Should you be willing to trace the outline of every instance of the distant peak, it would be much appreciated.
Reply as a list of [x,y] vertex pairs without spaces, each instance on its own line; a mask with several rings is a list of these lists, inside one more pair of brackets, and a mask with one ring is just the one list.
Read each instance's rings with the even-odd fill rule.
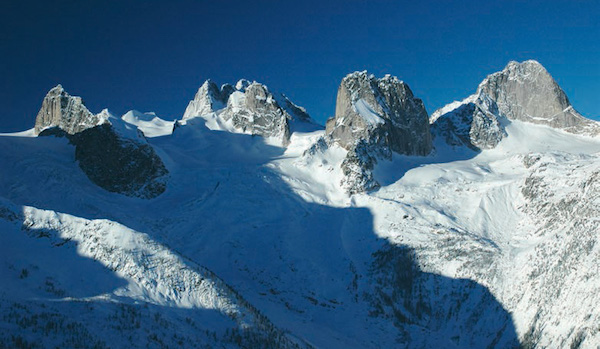
[[60,84],[50,90],[42,102],[42,105],[36,118],[35,129],[35,133],[38,134],[43,130],[50,127],[57,127],[69,134],[76,134],[88,128],[96,126],[99,122],[100,117],[91,113],[85,106],[81,97],[73,96],[69,95]]
[[385,74],[383,78],[379,79],[379,81],[386,82],[392,82],[397,83],[404,84],[404,81],[399,79],[399,78],[390,74]]
[[205,88],[200,90],[189,104],[179,125],[184,125],[186,120],[199,117],[207,120],[206,126],[210,129],[264,136],[264,137],[278,139],[281,145],[285,146],[289,143],[291,131],[309,130],[314,131],[314,123],[304,108],[298,106],[279,93],[270,91],[266,85],[258,82],[240,78],[235,85],[223,84],[220,89],[210,87],[212,82],[207,82]]
[[208,80],[207,78],[201,86],[201,88],[203,87],[207,87],[211,85],[215,85],[215,83],[209,78]]
[[512,61],[510,61],[504,69],[503,71],[530,71],[535,69],[536,70],[542,70],[546,71],[542,64],[535,60],[531,59],[532,60],[527,60],[522,62]]
[[58,84],[58,85],[49,90],[50,91],[46,94],[49,96],[56,96],[64,94],[66,94],[66,92],[61,84]]
[[219,93],[221,91],[218,87],[211,79],[207,79],[203,83],[198,90],[199,93],[203,95],[208,93],[211,94]]
[[345,79],[357,78],[368,79],[373,79],[376,77],[372,74],[369,74],[367,70],[362,70],[364,71],[357,71],[350,73],[346,75]]
[[404,82],[397,77],[390,74],[386,74],[381,78],[377,78],[374,74],[370,74],[366,69],[362,71],[356,71],[352,73],[347,74],[344,80],[358,79],[363,80],[370,80],[378,82],[390,82],[404,84]]
[[235,89],[241,91],[245,89],[249,86],[251,85],[250,81],[249,81],[245,79],[241,79],[236,83],[235,88]]
[[503,70],[487,76],[478,87],[477,93],[484,93],[497,104],[499,112],[510,120],[516,120],[545,125],[555,128],[562,129],[572,133],[592,135],[600,134],[600,128],[593,122],[584,118],[572,108],[568,98],[564,92],[546,69],[537,60],[527,60],[520,63],[515,61],[510,61]]
[[102,115],[107,116],[114,117],[114,114],[111,113],[108,108],[104,108],[99,114],[98,112],[98,115]]

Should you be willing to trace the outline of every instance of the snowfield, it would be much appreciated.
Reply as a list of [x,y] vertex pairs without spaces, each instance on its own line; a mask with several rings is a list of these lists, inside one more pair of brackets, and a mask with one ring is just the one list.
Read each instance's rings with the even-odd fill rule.
[[107,192],[93,184],[78,167],[73,156],[74,148],[64,138],[34,137],[32,132],[0,135],[0,275],[0,343],[7,345],[129,347],[316,347],[320,348],[431,347],[457,348],[534,346],[595,348],[600,346],[599,313],[600,291],[598,228],[600,224],[600,139],[574,135],[545,126],[512,120],[506,127],[507,135],[496,148],[479,152],[442,145],[438,138],[434,154],[423,157],[398,156],[378,162],[373,176],[383,186],[376,191],[349,196],[343,191],[341,164],[348,152],[338,146],[312,152],[324,131],[293,132],[288,148],[277,147],[260,137],[223,131],[201,118],[191,118],[178,127],[151,114],[129,112],[122,119],[141,130],[169,170],[169,182],[163,195],[148,200]]

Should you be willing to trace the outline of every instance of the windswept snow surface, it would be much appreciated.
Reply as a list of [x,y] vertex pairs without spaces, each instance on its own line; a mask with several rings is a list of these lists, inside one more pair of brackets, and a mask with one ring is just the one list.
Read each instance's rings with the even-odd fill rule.
[[[455,279],[470,279],[486,287],[511,314],[521,343],[563,347],[578,343],[585,347],[597,347],[600,342],[600,333],[591,329],[600,316],[591,302],[600,301],[596,291],[600,281],[597,264],[592,261],[600,255],[595,234],[598,222],[598,192],[586,191],[585,214],[594,216],[593,223],[576,223],[582,217],[572,216],[573,208],[563,213],[561,229],[548,228],[553,217],[540,218],[538,208],[554,203],[561,208],[569,196],[577,201],[577,189],[597,180],[600,167],[600,139],[577,136],[548,127],[513,121],[507,127],[508,136],[494,149],[477,153],[464,148],[452,148],[438,143],[436,153],[428,157],[410,157],[394,155],[393,161],[381,161],[376,168],[375,179],[387,184],[376,192],[352,196],[350,200],[342,195],[336,196],[324,186],[323,164],[338,164],[344,156],[330,149],[320,158],[309,161],[286,159],[275,163],[292,188],[306,200],[341,207],[345,206],[367,208],[373,218],[373,234],[397,245],[409,246],[415,250],[422,270]],[[538,190],[546,195],[528,195],[527,185],[539,177],[549,181]],[[552,166],[542,166],[539,174],[532,174],[531,162],[546,155]],[[329,167],[332,189],[337,181],[336,165]],[[582,238],[589,247],[582,256],[581,248],[572,249]],[[554,305],[554,294],[561,295],[561,303]],[[577,304],[583,301],[590,306],[583,311]],[[556,271],[555,263],[569,265]],[[579,271],[565,273],[568,268]],[[560,256],[555,258],[549,251]]]
[[[579,242],[578,228],[551,225],[552,214],[542,215],[545,201],[560,203],[595,190],[589,179],[600,170],[600,140],[571,135],[547,127],[514,121],[506,127],[508,135],[495,149],[476,153],[468,149],[437,146],[436,154],[426,157],[397,156],[377,164],[375,178],[384,185],[377,192],[348,196],[341,187],[341,164],[347,151],[334,146],[312,151],[324,132],[293,133],[287,148],[270,145],[260,137],[210,130],[202,118],[189,119],[169,137],[144,123],[154,121],[126,114],[122,119],[141,128],[171,173],[167,189],[158,199],[146,200],[106,192],[89,181],[73,160],[73,147],[64,139],[0,135],[0,160],[7,165],[0,172],[0,274],[2,281],[0,339],[9,344],[14,332],[27,342],[48,340],[48,344],[68,346],[76,336],[52,330],[50,337],[25,324],[34,317],[73,323],[77,336],[112,346],[142,347],[189,344],[239,346],[231,331],[256,330],[241,345],[252,346],[271,337],[270,347],[313,346],[321,348],[410,347],[472,348],[489,346],[512,347],[520,342],[562,347],[578,342],[584,347],[600,346],[594,302],[600,302],[598,289],[600,278],[593,268],[600,244],[591,244],[589,253],[575,259],[560,241]],[[589,196],[590,205],[580,209],[596,219],[597,200]],[[578,273],[569,274],[560,268],[555,256]],[[578,308],[580,298],[591,308],[586,312]],[[564,184],[565,178],[576,171],[578,175]],[[561,304],[551,304],[558,294]],[[587,233],[588,243],[597,238]],[[571,282],[567,293],[560,290]]]
[[146,137],[156,137],[170,135],[173,129],[175,121],[167,121],[160,118],[153,112],[143,113],[135,110],[131,110],[122,116],[121,119],[130,124],[137,126],[137,128],[141,130]]

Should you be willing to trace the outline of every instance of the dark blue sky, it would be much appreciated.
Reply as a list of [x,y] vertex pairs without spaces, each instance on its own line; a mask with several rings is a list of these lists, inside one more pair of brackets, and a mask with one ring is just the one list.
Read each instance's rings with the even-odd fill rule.
[[511,60],[537,59],[546,67],[566,92],[575,108],[588,117],[600,117],[600,1],[218,1],[2,1],[0,5],[0,113],[1,131],[16,131],[31,128],[46,91],[60,82],[70,94],[82,96],[92,113],[107,107],[118,116],[130,109],[155,112],[167,119],[179,118],[203,81],[209,77],[219,84],[245,78],[265,83],[271,90],[283,92],[320,122],[333,114],[337,87],[342,77],[352,71],[365,69],[379,76],[389,73],[406,81],[417,96],[423,99],[429,113],[451,101],[468,97],[487,74],[500,70]]

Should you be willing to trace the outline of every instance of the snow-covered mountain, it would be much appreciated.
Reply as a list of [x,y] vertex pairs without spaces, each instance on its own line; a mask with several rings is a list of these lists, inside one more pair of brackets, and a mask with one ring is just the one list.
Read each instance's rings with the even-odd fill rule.
[[479,85],[478,92],[487,94],[497,103],[499,111],[511,120],[518,120],[545,125],[562,129],[568,132],[579,134],[599,135],[600,131],[598,124],[581,116],[572,106],[564,92],[540,63],[532,59],[521,63],[512,61],[502,71],[490,75]]
[[74,158],[89,179],[99,186],[109,191],[131,196],[150,198],[158,196],[165,190],[168,172],[161,159],[149,144],[139,128],[124,121],[131,116],[131,112],[125,115],[123,119],[116,118],[106,108],[97,114],[92,114],[85,106],[81,98],[70,95],[59,85],[49,91],[45,97],[37,117],[33,131],[33,135],[66,137],[75,147]]
[[[510,63],[504,71],[489,76],[472,96],[438,110],[430,117],[406,84],[389,75],[379,80],[365,72],[352,73],[341,81],[335,117],[319,129],[302,108],[270,93],[264,85],[242,81],[236,87],[205,82],[179,122],[168,122],[151,113],[129,112],[118,119],[106,111],[95,115],[67,96],[61,109],[43,101],[41,127],[15,134],[0,134],[0,160],[5,164],[0,171],[0,347],[180,347],[455,348],[566,347],[595,348],[600,346],[599,316],[600,284],[598,229],[600,213],[600,138],[594,133],[599,124],[576,115],[565,96],[539,62]],[[100,186],[93,174],[113,179],[115,171],[85,171],[113,157],[77,157],[78,148],[118,157],[124,152],[109,142],[115,137],[149,148],[164,167],[163,191],[154,196],[134,195]],[[559,115],[546,113],[553,104],[566,111]],[[122,171],[151,179],[142,169]],[[125,152],[125,159],[145,159],[135,152]],[[72,120],[85,127],[73,128]]]
[[407,84],[395,77],[388,75],[380,79],[364,71],[347,75],[340,84],[337,95],[335,116],[327,121],[325,137],[310,153],[321,152],[335,145],[344,148],[348,153],[341,166],[344,173],[342,184],[346,191],[351,194],[377,189],[381,185],[372,177],[372,172],[379,159],[392,160],[392,153],[408,155],[428,155],[432,149],[431,136],[427,113],[421,100],[415,97]]
[[92,114],[85,106],[81,97],[72,96],[68,94],[60,84],[48,91],[43,101],[40,110],[37,115],[34,129],[36,135],[49,127],[58,127],[70,135],[104,123],[105,119],[97,115]]
[[474,149],[485,149],[495,147],[506,134],[503,125],[512,120],[516,120],[548,126],[572,133],[593,136],[600,134],[600,126],[597,122],[584,118],[573,108],[564,92],[540,63],[532,59],[521,63],[512,61],[501,71],[490,75],[481,82],[476,92],[461,102],[454,102],[434,112],[430,118],[434,134],[446,139],[449,145],[466,145]]
[[251,82],[243,79],[238,81],[235,87],[229,84],[225,84],[218,88],[216,84],[210,80],[205,81],[196,94],[195,98],[191,101],[186,109],[182,119],[177,125],[186,124],[187,120],[199,117],[207,121],[206,126],[213,130],[223,130],[231,132],[263,136],[278,145],[288,145],[291,132],[298,130],[303,131],[316,129],[314,122],[306,112],[304,108],[299,107],[292,102],[283,94],[271,93],[266,86],[255,81]]

